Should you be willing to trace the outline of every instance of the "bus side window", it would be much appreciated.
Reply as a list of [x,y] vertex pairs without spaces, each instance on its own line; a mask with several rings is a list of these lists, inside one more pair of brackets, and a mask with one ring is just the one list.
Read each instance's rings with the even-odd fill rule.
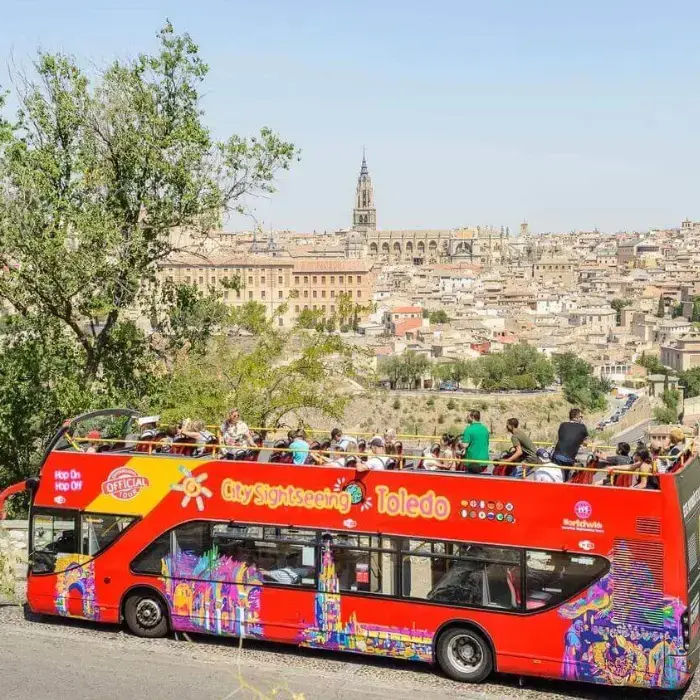
[[340,591],[359,592],[368,592],[393,596],[398,595],[397,584],[398,555],[396,541],[391,538],[372,536],[340,533],[333,537],[332,554]]
[[30,565],[33,573],[47,573],[56,572],[56,554],[80,554],[80,548],[75,536],[76,524],[76,516],[72,513],[50,514],[35,510],[32,515],[32,551],[30,557]]
[[515,609],[520,606],[520,552],[514,549],[477,545],[456,545],[449,543],[426,542],[409,540],[409,552],[402,556],[403,595],[412,598],[424,599],[451,605],[461,605]]
[[162,575],[164,571],[164,567],[166,559],[170,554],[170,531],[162,534],[158,537],[139,554],[133,560],[131,564],[131,569],[134,573]]
[[84,513],[81,518],[81,528],[82,550],[83,554],[95,556],[101,552],[118,538],[126,528],[136,520],[135,516],[112,515],[97,515]]
[[526,557],[526,609],[531,610],[555,605],[568,599],[582,591],[600,577],[608,569],[608,561],[602,557],[580,554],[563,552],[528,550]]

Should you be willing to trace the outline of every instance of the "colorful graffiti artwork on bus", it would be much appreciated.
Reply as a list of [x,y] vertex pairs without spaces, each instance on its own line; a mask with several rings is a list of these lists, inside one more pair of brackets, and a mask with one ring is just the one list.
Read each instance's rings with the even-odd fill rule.
[[94,561],[88,555],[72,554],[60,554],[56,556],[55,570],[59,572],[56,577],[55,594],[54,598],[57,614],[68,617],[80,617],[92,620],[98,620],[98,609],[96,603]]
[[215,548],[201,556],[180,552],[163,560],[163,575],[164,589],[172,611],[174,628],[181,631],[204,632],[223,635],[263,637],[260,620],[262,577],[255,565],[249,565],[225,555],[220,555]]
[[359,622],[353,611],[346,622],[342,622],[340,590],[331,548],[324,546],[319,591],[315,597],[314,624],[303,630],[299,642],[303,646],[344,651],[352,651],[370,654],[378,654],[432,662],[432,635],[426,630],[372,625]]
[[[649,605],[649,586],[645,588],[637,584],[648,584],[651,573],[641,564],[637,569],[636,581],[633,577],[631,589],[639,591],[634,606],[615,605],[615,572],[608,574],[588,590],[586,596],[561,607],[559,614],[572,622],[565,635],[565,648],[561,674],[565,679],[616,685],[662,688],[677,688],[687,677],[686,657],[673,656],[683,651],[681,620],[683,608],[678,600],[660,596]],[[625,584],[626,593],[631,582],[628,578]]]

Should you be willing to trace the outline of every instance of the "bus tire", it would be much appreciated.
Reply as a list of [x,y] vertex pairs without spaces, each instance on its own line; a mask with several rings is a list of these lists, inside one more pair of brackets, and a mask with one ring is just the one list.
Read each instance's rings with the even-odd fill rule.
[[129,594],[124,604],[124,619],[129,630],[136,636],[148,638],[164,637],[168,631],[168,621],[167,608],[161,596],[153,591],[142,589]]
[[483,635],[470,627],[452,627],[441,633],[436,646],[436,657],[439,665],[445,674],[455,680],[463,682],[479,683],[489,676],[493,669],[493,655],[490,645]]

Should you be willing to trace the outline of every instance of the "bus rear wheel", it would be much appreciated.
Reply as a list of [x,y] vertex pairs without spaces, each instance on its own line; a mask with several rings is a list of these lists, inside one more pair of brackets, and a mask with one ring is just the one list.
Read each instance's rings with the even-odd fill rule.
[[158,594],[145,591],[138,591],[130,594],[124,605],[124,616],[127,626],[132,633],[139,637],[154,638],[166,636],[168,629],[168,623],[166,609],[162,599]]
[[483,681],[493,671],[493,655],[489,644],[483,635],[468,627],[455,627],[447,630],[439,637],[436,649],[437,660],[444,673],[454,680],[476,683]]

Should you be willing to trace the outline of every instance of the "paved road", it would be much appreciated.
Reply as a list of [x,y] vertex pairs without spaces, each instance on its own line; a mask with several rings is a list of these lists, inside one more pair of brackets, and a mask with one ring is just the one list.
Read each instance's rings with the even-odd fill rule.
[[[492,698],[540,698],[548,700],[564,698],[601,698],[638,700],[660,696],[650,692],[600,688],[596,686],[528,679],[521,689],[516,678],[497,675],[481,686],[469,686],[449,681],[426,665],[296,648],[246,640],[239,651],[236,640],[223,640],[195,635],[188,641],[138,639],[113,626],[100,626],[78,621],[49,618],[43,621],[27,620],[18,606],[0,606],[0,698],[11,700],[86,700],[120,698],[158,700],[201,700],[235,698],[262,700],[285,698],[296,700],[336,699],[342,700],[414,697],[423,699],[462,698],[481,700]],[[700,681],[698,677],[685,694],[685,700],[700,700]]]

